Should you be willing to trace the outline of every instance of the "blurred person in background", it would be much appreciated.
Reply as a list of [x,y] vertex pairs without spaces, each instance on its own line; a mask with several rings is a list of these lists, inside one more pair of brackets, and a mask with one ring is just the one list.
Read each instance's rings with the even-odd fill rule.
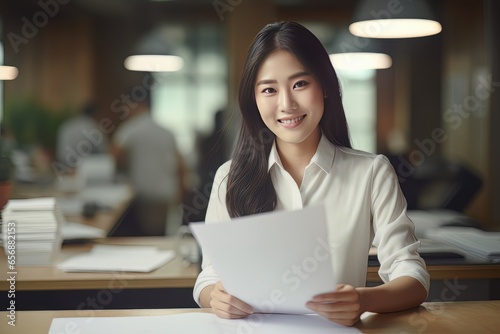
[[131,185],[135,194],[135,198],[128,213],[114,235],[155,236],[171,235],[176,233],[182,222],[180,206],[184,196],[184,188],[185,169],[182,157],[178,150],[174,136],[170,131],[156,123],[153,119],[150,112],[150,91],[147,91],[145,97],[140,101],[134,101],[126,119],[117,129],[113,136],[112,151],[118,167]]
[[62,123],[58,130],[56,154],[56,160],[64,166],[69,167],[74,169],[78,166],[82,159],[91,154],[104,153],[108,153],[108,138],[100,129],[95,119],[98,109],[96,104],[92,102],[87,102],[82,108],[79,114],[74,117],[68,119]]

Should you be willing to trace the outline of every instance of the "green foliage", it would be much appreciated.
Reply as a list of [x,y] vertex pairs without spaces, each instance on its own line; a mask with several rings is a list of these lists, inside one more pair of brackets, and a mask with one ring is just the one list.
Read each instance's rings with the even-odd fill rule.
[[29,147],[34,145],[38,145],[51,151],[55,150],[57,137],[57,130],[61,123],[71,114],[68,109],[55,111],[48,109],[40,103],[33,99],[25,99],[15,101],[6,106],[5,111],[5,123],[14,136],[18,147]]
[[14,166],[11,158],[12,156],[12,150],[13,148],[10,141],[7,138],[4,132],[6,130],[0,125],[0,183],[6,181],[11,180],[14,172]]
[[13,172],[13,164],[11,158],[7,156],[0,156],[0,182],[4,182],[10,180],[11,180]]

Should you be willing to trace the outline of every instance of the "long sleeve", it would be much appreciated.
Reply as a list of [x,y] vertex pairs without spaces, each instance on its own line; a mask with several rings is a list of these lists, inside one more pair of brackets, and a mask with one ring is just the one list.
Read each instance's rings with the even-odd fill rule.
[[429,291],[430,281],[429,275],[426,269],[425,263],[418,253],[418,249],[420,244],[415,235],[413,222],[408,217],[406,213],[406,201],[399,186],[396,174],[385,156],[380,155],[374,160],[372,175],[372,216],[375,235],[373,243],[377,248],[377,252],[380,264],[379,275],[384,282],[403,276],[410,276],[416,279]]
[[[226,193],[227,175],[229,171],[230,162],[225,162],[218,170],[215,175],[205,219],[206,224],[221,222],[230,220],[226,205]],[[197,279],[193,291],[193,296],[195,301],[200,304],[199,300],[201,291],[207,286],[216,283],[219,279],[210,262],[210,261],[203,252],[202,262],[201,266],[202,270]]]

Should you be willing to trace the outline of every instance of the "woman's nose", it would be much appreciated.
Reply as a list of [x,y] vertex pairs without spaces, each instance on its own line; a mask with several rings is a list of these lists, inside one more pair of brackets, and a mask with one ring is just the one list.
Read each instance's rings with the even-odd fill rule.
[[292,112],[298,108],[298,105],[293,96],[294,95],[289,92],[284,92],[280,94],[280,111],[288,113]]

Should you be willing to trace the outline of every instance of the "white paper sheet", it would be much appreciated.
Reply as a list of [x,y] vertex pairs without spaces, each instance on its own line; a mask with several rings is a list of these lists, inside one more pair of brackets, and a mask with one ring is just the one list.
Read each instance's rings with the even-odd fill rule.
[[280,211],[243,217],[227,222],[213,224],[195,223],[190,224],[194,234],[228,292],[249,304],[258,312],[299,314],[313,312],[304,306],[314,295],[335,290],[336,285],[332,267],[324,207],[312,207],[295,211]]
[[430,229],[426,232],[426,236],[430,239],[446,243],[460,249],[466,253],[473,256],[484,260],[488,260],[496,263],[500,262],[500,232],[487,232],[475,228],[465,227],[442,227],[440,228]]
[[53,211],[55,207],[56,203],[56,199],[52,197],[43,197],[39,198],[19,199],[13,199],[9,200],[4,210],[7,211],[19,211],[23,212],[30,211]]
[[95,227],[79,223],[73,222],[68,222],[62,226],[62,236],[64,240],[70,240],[89,239],[106,238],[106,231],[102,229]]
[[86,253],[74,256],[58,264],[58,268],[64,271],[73,272],[117,271],[136,272],[150,272],[158,268],[174,258],[176,253],[172,250],[159,250],[154,247],[132,246],[95,245],[91,251]]
[[238,333],[265,334],[324,334],[347,333],[361,333],[358,329],[351,327],[346,327],[332,323],[316,315],[289,315],[267,314],[255,314],[246,319],[231,320],[218,318],[214,314],[194,312],[174,315],[155,316],[121,317],[66,318],[54,318],[48,334],[72,333],[89,334],[107,334],[111,333],[130,334],[162,334],[166,333],[179,334],[191,334],[195,333],[212,334],[234,334]]

